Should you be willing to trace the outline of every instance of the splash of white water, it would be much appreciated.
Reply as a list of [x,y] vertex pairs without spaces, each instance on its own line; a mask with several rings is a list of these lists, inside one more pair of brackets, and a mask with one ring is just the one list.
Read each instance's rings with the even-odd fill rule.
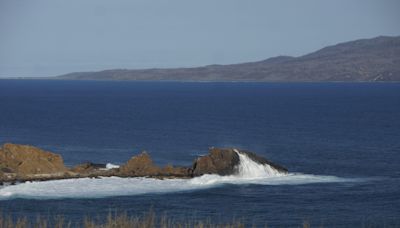
[[107,169],[110,170],[108,169],[118,168],[121,166],[110,163],[107,163],[106,165],[106,169]]
[[241,153],[235,149],[235,152],[238,154],[240,161],[238,168],[238,176],[244,178],[263,178],[267,177],[280,176],[285,175],[269,165],[265,164],[260,164],[256,162],[251,159],[245,154]]

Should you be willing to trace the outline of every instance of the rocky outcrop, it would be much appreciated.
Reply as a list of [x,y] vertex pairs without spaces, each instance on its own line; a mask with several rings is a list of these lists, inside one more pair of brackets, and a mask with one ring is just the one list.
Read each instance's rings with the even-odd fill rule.
[[124,176],[154,176],[159,175],[160,171],[159,167],[155,166],[151,158],[147,152],[142,152],[142,153],[136,156],[134,156],[123,165],[121,166],[118,173]]
[[196,159],[193,163],[192,167],[177,167],[170,165],[161,168],[154,164],[149,154],[145,152],[133,157],[118,168],[107,169],[105,164],[98,164],[89,162],[77,165],[69,169],[65,167],[61,156],[32,146],[12,144],[6,143],[0,149],[0,183],[5,182],[9,182],[35,180],[36,181],[45,180],[90,177],[112,176],[127,177],[144,177],[167,178],[189,178],[206,174],[233,175],[239,172],[237,168],[240,163],[240,158],[239,154],[244,154],[254,161],[260,164],[267,164],[278,171],[285,173],[287,169],[253,153],[248,151],[244,151],[231,148],[211,148],[208,155],[202,156]]
[[171,165],[168,165],[162,168],[161,168],[154,164],[150,156],[147,152],[142,152],[140,155],[134,156],[124,164],[116,171],[116,175],[119,176],[131,177],[142,176],[163,178],[176,177],[190,177],[190,169],[186,167],[175,167]]
[[239,164],[239,157],[237,153],[233,149],[229,149],[211,148],[208,155],[200,157],[195,160],[193,164],[192,171],[192,176],[199,176],[205,174],[233,175],[235,171],[235,167]]
[[231,175],[237,174],[237,166],[239,165],[240,159],[238,153],[244,154],[257,163],[270,166],[278,171],[283,173],[287,173],[289,171],[287,169],[279,165],[277,165],[268,160],[253,153],[248,151],[241,150],[230,148],[211,148],[208,155],[200,157],[195,160],[193,164],[192,171],[192,176],[198,176],[206,174]]
[[19,177],[28,177],[36,175],[57,174],[62,175],[68,170],[64,165],[62,157],[60,155],[45,151],[38,148],[32,146],[22,145],[7,143],[2,146],[0,150],[0,168],[2,172],[9,175],[14,174]]

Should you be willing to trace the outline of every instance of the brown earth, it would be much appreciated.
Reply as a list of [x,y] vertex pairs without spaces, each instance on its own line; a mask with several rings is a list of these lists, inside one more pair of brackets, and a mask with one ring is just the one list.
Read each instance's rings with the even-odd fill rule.
[[64,165],[62,157],[60,155],[45,151],[35,147],[31,146],[6,143],[0,149],[0,168],[3,173],[16,173],[17,175],[22,177],[30,175],[43,174],[48,174],[63,173],[67,171],[67,169]]
[[136,156],[134,156],[123,165],[120,167],[119,172],[121,175],[128,176],[152,176],[159,175],[161,171],[160,168],[155,165],[154,164],[151,158],[147,152],[142,152],[142,153]]

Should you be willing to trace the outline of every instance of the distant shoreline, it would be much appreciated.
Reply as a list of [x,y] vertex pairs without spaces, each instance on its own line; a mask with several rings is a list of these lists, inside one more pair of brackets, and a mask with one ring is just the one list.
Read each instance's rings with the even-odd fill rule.
[[357,40],[326,47],[316,51],[299,57],[285,56],[279,56],[253,62],[247,62],[223,65],[208,65],[196,67],[166,68],[132,69],[112,69],[99,71],[85,72],[74,72],[54,77],[57,79],[98,80],[121,80],[125,81],[129,80],[162,81],[221,81],[238,82],[242,81],[259,82],[351,82],[400,81],[400,36],[395,37],[385,36],[380,36],[375,38]]
[[189,82],[400,82],[400,36],[381,36],[374,38],[357,40],[326,47],[316,51],[299,57],[285,56],[279,56],[253,62],[249,62],[221,65],[217,64],[193,67],[163,68],[131,69],[109,69],[97,71],[75,72],[65,74],[57,76],[41,77],[6,77],[0,79],[63,80],[129,81],[166,81]]
[[400,80],[396,81],[253,81],[249,80],[231,81],[228,80],[224,81],[212,81],[190,80],[133,80],[111,79],[68,79],[52,77],[45,77],[47,78],[39,77],[29,77],[25,78],[18,77],[14,78],[0,78],[0,80],[11,80],[20,81],[24,80],[29,81],[68,81],[103,82],[143,82],[166,83],[245,83],[276,84],[300,84],[304,83],[308,84],[321,84],[330,83],[335,84],[333,83],[344,84],[353,84],[351,83],[360,84],[393,84],[400,83]]

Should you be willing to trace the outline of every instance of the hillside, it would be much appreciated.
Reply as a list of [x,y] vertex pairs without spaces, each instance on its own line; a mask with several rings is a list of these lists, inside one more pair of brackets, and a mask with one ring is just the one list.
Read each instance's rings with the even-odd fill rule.
[[361,82],[374,81],[400,81],[400,37],[386,37],[383,36],[370,39],[364,39],[342,43],[336,45],[323,48],[317,51],[300,57],[280,56],[267,59],[262,61],[228,65],[212,65],[200,67],[188,68],[156,69],[131,70],[121,69],[106,70],[97,72],[79,72],[58,76],[58,79],[108,80],[173,80],[196,81],[266,81],[270,82],[335,81],[357,81]]

